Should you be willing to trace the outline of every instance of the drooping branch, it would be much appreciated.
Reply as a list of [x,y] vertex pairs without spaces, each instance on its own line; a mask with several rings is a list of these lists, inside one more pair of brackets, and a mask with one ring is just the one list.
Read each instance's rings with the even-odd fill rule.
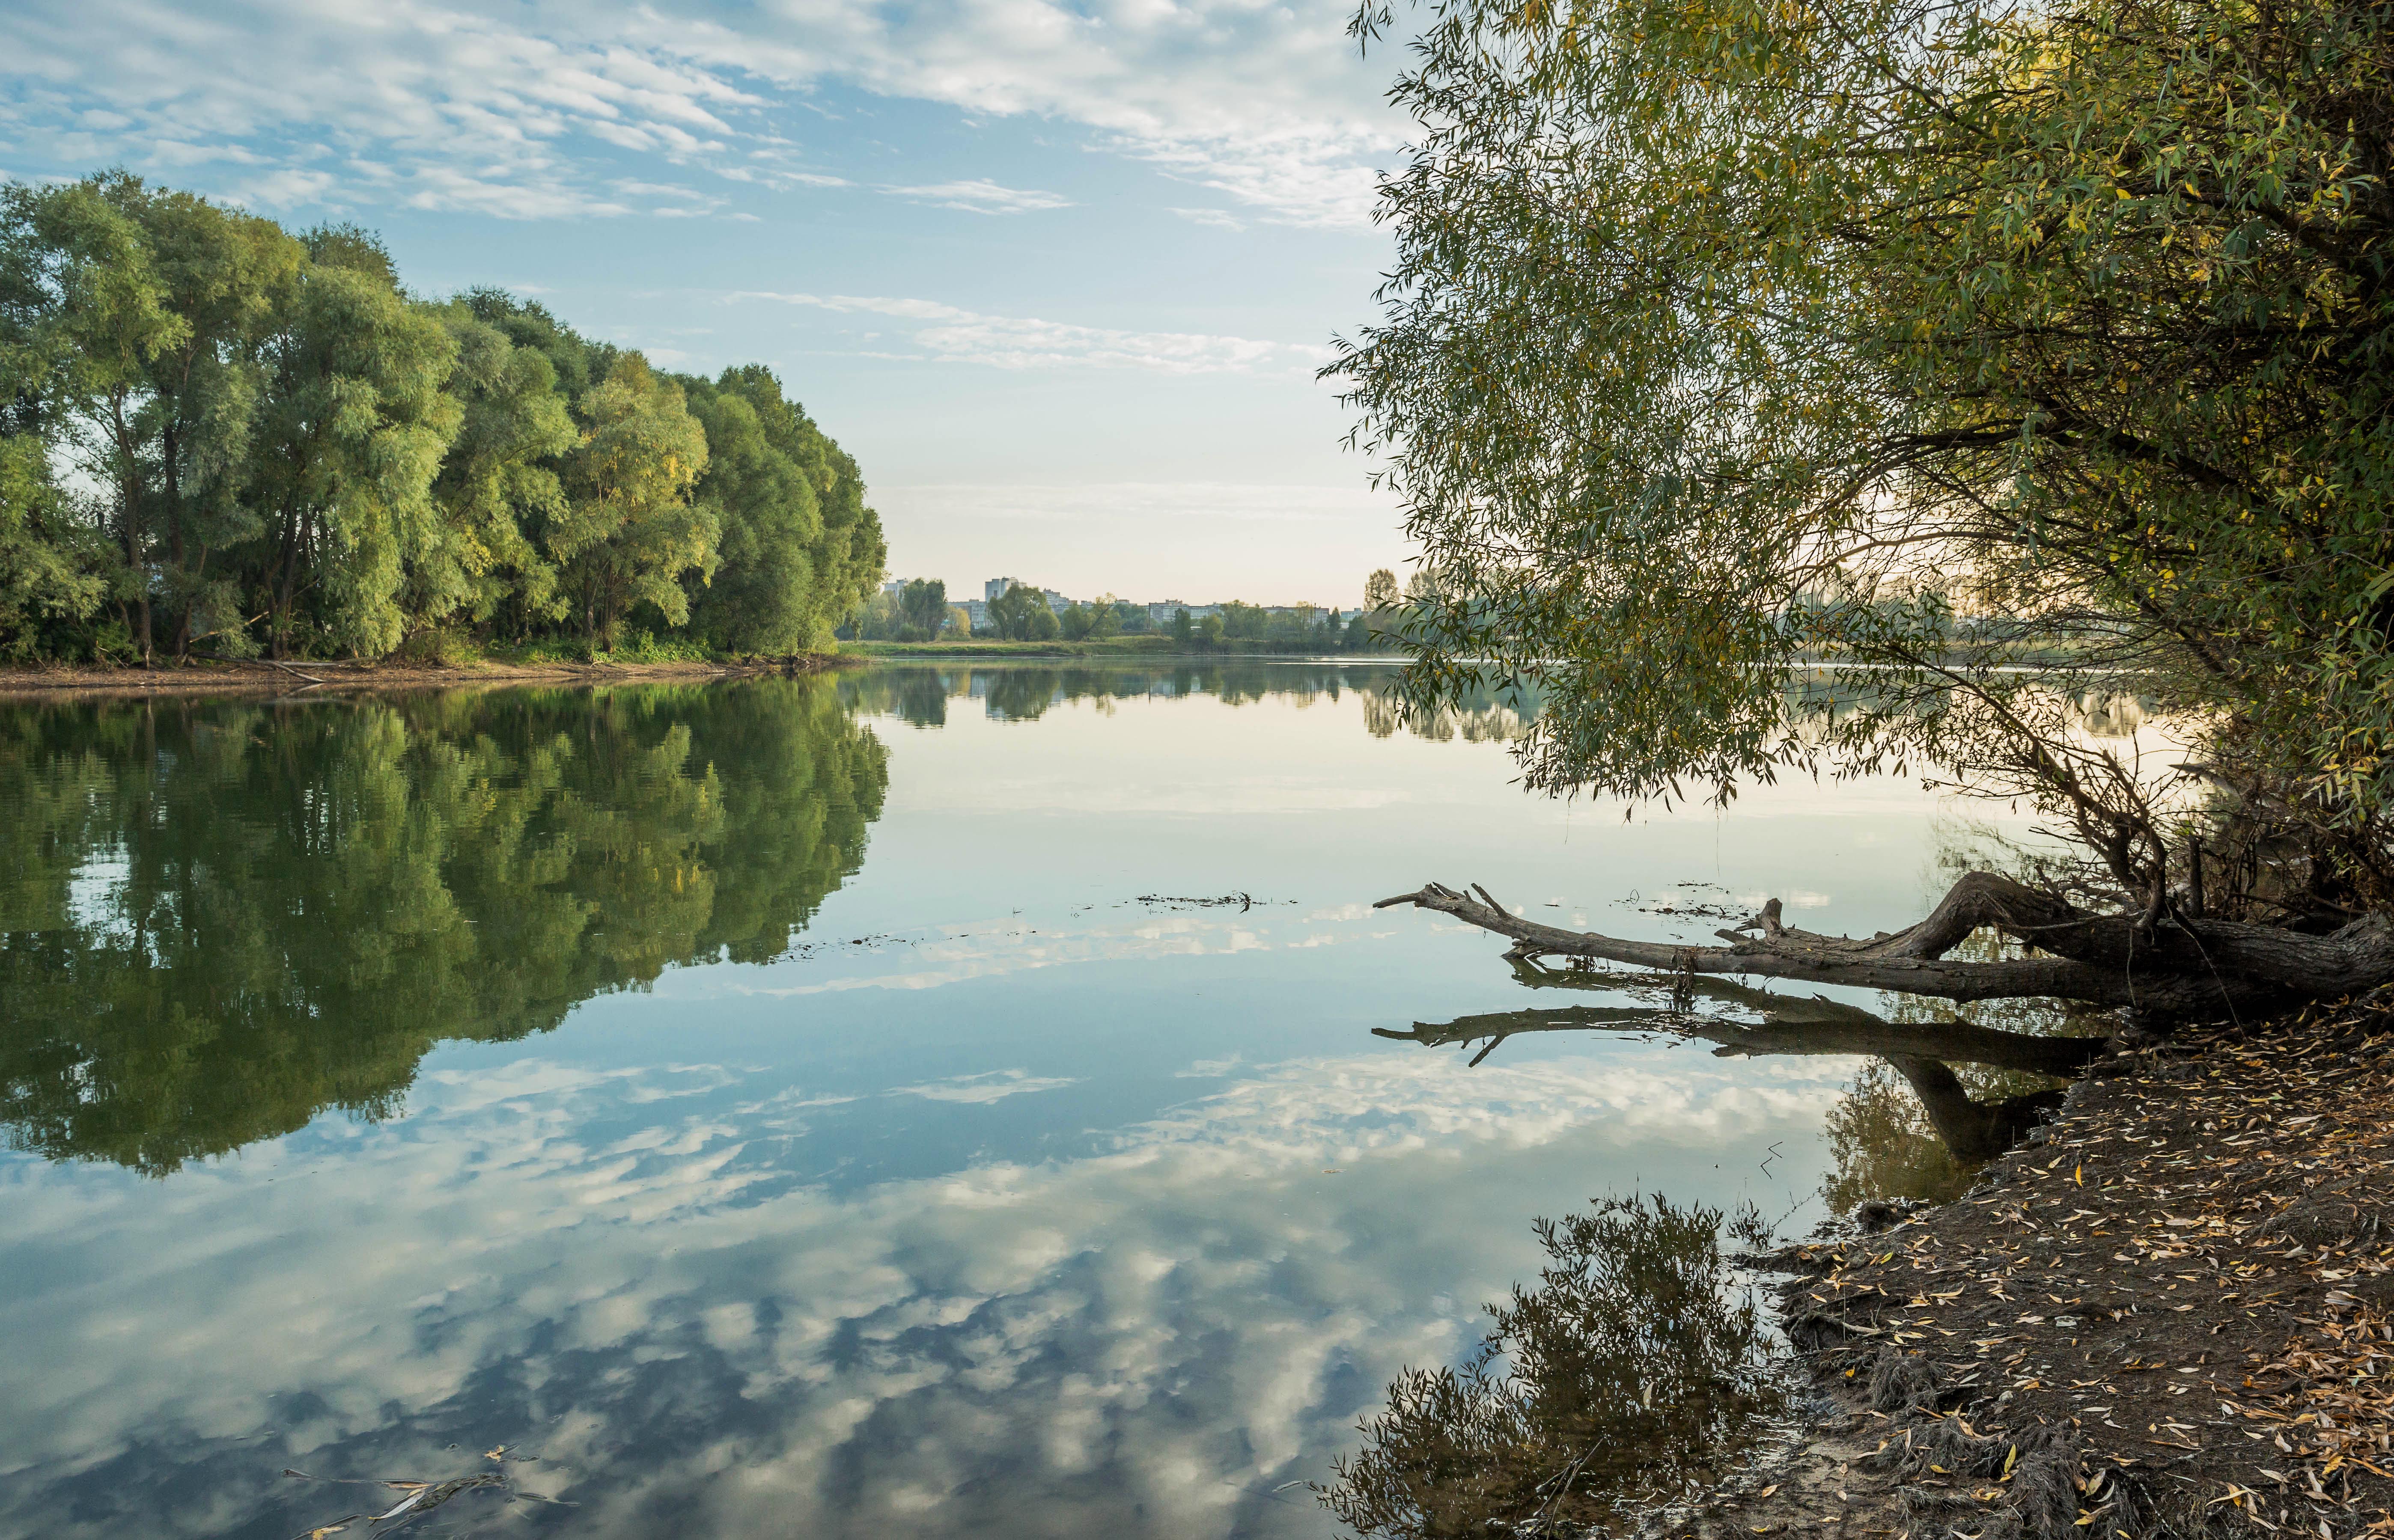
[[[2263,1008],[2295,1000],[2340,997],[2394,979],[2394,924],[2373,914],[2327,935],[2185,915],[2164,905],[2157,913],[2093,915],[2007,877],[1975,872],[1960,879],[1927,918],[1903,930],[1864,938],[1833,937],[1785,927],[1778,900],[1738,929],[1717,931],[1720,946],[1637,941],[1547,926],[1513,914],[1477,884],[1469,894],[1436,883],[1378,902],[1432,909],[1513,941],[1512,955],[1589,957],[1676,974],[1767,978],[1873,989],[1966,1002],[2006,998],[2050,997],[2180,1017]],[[1980,928],[1992,928],[2031,949],[2029,956],[1958,961],[1947,954]]]

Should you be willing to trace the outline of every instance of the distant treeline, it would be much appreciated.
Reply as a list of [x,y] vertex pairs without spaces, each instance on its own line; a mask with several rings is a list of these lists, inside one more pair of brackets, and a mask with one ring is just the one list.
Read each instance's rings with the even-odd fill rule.
[[654,370],[638,352],[585,338],[536,305],[491,287],[436,301],[407,293],[378,238],[351,225],[327,225],[295,235],[273,222],[112,171],[69,185],[0,187],[0,658],[135,660],[191,655],[362,656],[553,640],[605,651],[630,639],[719,652],[777,654],[822,646],[879,585],[886,547],[856,466],[758,363],[730,368],[713,380]]
[[987,603],[988,624],[975,630],[967,609],[948,602],[944,580],[917,579],[877,594],[839,634],[845,638],[873,641],[924,642],[981,636],[1014,641],[1099,641],[1118,636],[1165,635],[1190,651],[1239,650],[1242,643],[1275,650],[1318,652],[1382,651],[1394,645],[1385,638],[1395,618],[1393,610],[1342,612],[1301,604],[1277,612],[1233,600],[1218,606],[1219,612],[1194,619],[1186,608],[1177,608],[1159,625],[1147,606],[1104,597],[1089,601],[1068,600],[1060,611],[1035,586],[1017,585]]

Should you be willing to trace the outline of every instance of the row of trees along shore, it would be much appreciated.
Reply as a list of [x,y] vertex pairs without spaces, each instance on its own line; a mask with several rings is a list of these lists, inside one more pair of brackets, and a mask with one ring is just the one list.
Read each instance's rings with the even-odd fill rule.
[[705,379],[656,370],[637,351],[584,337],[539,306],[493,287],[432,300],[404,290],[386,247],[366,230],[334,224],[294,234],[270,220],[113,171],[70,184],[0,188],[0,657],[7,660],[433,654],[494,642],[612,650],[636,636],[681,651],[776,655],[822,647],[880,583],[886,548],[856,466],[757,363]]
[[[2041,810],[2066,849],[1965,874],[1928,918],[1901,932],[1849,941],[1787,928],[1774,905],[1713,946],[1660,946],[1532,924],[1485,894],[1434,883],[1401,898],[1514,938],[1517,954],[1591,957],[1670,969],[1860,985],[1956,1001],[2047,995],[2172,1017],[2334,998],[2394,980],[2394,10],[2355,0],[2065,0],[2020,8],[1929,0],[1455,1],[1412,11],[1366,0],[1354,26],[1365,47],[1393,29],[1410,38],[1393,98],[1419,119],[1414,150],[1381,190],[1398,247],[1379,317],[1330,365],[1399,493],[1440,590],[1416,606],[1408,697],[1431,705],[1493,684],[1535,683],[1546,704],[1520,750],[1529,783],[1629,796],[1730,796],[1778,775],[1910,770]],[[2080,702],[2123,689],[2154,698],[2173,741],[2139,754],[2081,731]],[[1783,671],[1822,659],[1846,669],[1834,713],[1797,720],[1782,709]],[[2006,950],[1977,958],[1956,949],[1991,929]]]
[[[1195,618],[1182,606],[1159,624],[1149,607],[1103,596],[1090,601],[1069,600],[1059,612],[1038,587],[1018,584],[988,603],[986,636],[1005,640],[1085,642],[1124,636],[1168,636],[1177,646],[1203,651],[1240,643],[1314,652],[1370,652],[1390,647],[1400,599],[1393,573],[1383,568],[1367,581],[1366,608],[1349,613],[1301,604],[1279,612],[1233,600],[1215,607],[1217,612]],[[944,579],[916,579],[877,593],[840,635],[871,641],[921,642],[973,636],[968,610],[948,602]]]

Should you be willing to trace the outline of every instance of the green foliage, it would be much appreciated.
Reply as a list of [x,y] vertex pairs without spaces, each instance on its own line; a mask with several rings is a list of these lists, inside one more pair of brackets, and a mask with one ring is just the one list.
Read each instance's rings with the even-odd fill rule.
[[626,625],[688,632],[693,647],[779,654],[822,646],[878,583],[886,550],[856,467],[756,364],[730,369],[714,382],[657,375],[638,354],[583,338],[539,306],[485,287],[436,305],[407,295],[380,240],[351,225],[291,235],[272,223],[113,171],[61,187],[0,187],[0,398],[12,403],[0,416],[0,655],[18,658],[206,652],[384,656],[417,634],[522,644],[571,629],[586,648],[608,649]]
[[944,580],[915,579],[908,582],[898,597],[898,608],[903,624],[922,633],[926,639],[938,634],[947,625],[948,610]]
[[[2324,902],[2394,898],[2384,846],[2394,725],[2394,417],[2387,409],[2394,214],[2380,149],[2394,129],[2394,21],[2381,9],[2332,0],[2259,8],[2211,0],[2085,0],[2029,12],[1876,0],[1834,7],[1597,0],[1526,7],[1438,4],[1396,95],[1424,124],[1414,163],[1384,189],[1400,244],[1384,319],[1335,364],[1408,506],[1429,580],[1404,613],[1425,704],[1493,677],[1538,680],[1553,702],[1523,750],[1531,783],[1641,796],[1697,783],[1721,795],[1785,769],[1940,763],[1980,793],[2030,797],[2060,814],[2122,888],[2141,896],[2168,880],[2170,852],[2151,782],[2075,731],[2072,695],[2123,669],[2206,732],[2212,772],[2237,791],[2241,815],[2272,819],[2313,841]],[[1808,658],[1870,665],[1872,694],[1822,731],[1800,730],[1779,710],[1777,668]],[[2081,662],[2076,677],[2032,678],[2008,665],[2060,648]]]
[[447,388],[460,407],[460,423],[433,490],[442,510],[443,540],[416,563],[410,574],[409,608],[426,620],[454,615],[479,625],[492,621],[511,600],[521,614],[555,619],[564,612],[557,588],[558,569],[538,538],[566,516],[566,496],[557,467],[579,439],[553,358],[539,348],[513,340],[504,329],[478,317],[467,301],[445,306],[440,314],[457,352]]
[[676,963],[777,957],[859,863],[887,786],[886,755],[821,679],[766,679],[697,689],[526,691],[338,703],[296,714],[253,704],[195,702],[12,706],[0,718],[0,1120],[10,1144],[55,1158],[107,1159],[152,1175],[296,1128],[330,1108],[375,1118],[399,1112],[421,1056],[441,1037],[495,1042],[549,1029],[592,995],[645,985]]
[[698,494],[719,508],[721,571],[692,596],[693,627],[729,652],[782,654],[829,646],[835,627],[858,612],[880,583],[885,557],[877,522],[864,505],[856,465],[783,394],[779,379],[759,364],[727,370],[716,382],[683,378],[692,412],[704,423],[713,456]]
[[1061,623],[1040,589],[1019,583],[988,602],[987,611],[992,629],[1003,639],[1042,641],[1058,639],[1062,634]]
[[681,583],[685,573],[712,576],[718,523],[712,507],[695,503],[690,494],[707,465],[708,448],[704,428],[691,414],[679,386],[654,375],[638,354],[619,355],[607,375],[581,402],[582,441],[565,459],[565,513],[550,526],[547,547],[562,567],[560,585],[594,648],[612,648],[623,619],[637,604],[651,604],[675,626],[688,621],[690,602]]
[[1119,634],[1122,628],[1114,602],[1110,599],[1100,599],[1085,605],[1076,601],[1070,603],[1058,618],[1060,635],[1066,639],[1075,641],[1101,639]]
[[[47,456],[57,452],[97,490],[91,521],[113,546],[109,595],[132,601],[144,656],[149,649],[150,615],[142,573],[149,545],[150,486],[149,424],[144,421],[151,367],[190,340],[193,324],[170,308],[167,286],[134,210],[128,210],[125,178],[111,177],[42,191],[13,183],[0,191],[0,352],[12,401],[11,436],[38,435],[40,451],[19,446],[12,454],[12,483],[28,494],[49,484]],[[33,527],[32,510],[13,522],[20,531]],[[48,497],[46,509],[55,518],[61,505]]]
[[[435,313],[408,300],[370,263],[348,266],[311,260],[260,352],[265,370],[251,499],[264,524],[263,604],[279,653],[299,627],[334,652],[378,657],[399,645],[408,619],[400,603],[406,569],[436,557],[447,533],[431,488],[463,413],[444,388],[456,360],[456,342]],[[336,256],[354,257],[353,242],[343,240],[330,248]],[[303,616],[303,596],[321,595]]]
[[1221,605],[1219,614],[1222,637],[1230,639],[1258,639],[1266,634],[1269,625],[1269,616],[1260,607],[1231,601]]
[[60,627],[95,612],[107,590],[109,552],[98,535],[68,514],[39,438],[30,433],[0,434],[0,655],[15,662],[57,649],[53,638]]

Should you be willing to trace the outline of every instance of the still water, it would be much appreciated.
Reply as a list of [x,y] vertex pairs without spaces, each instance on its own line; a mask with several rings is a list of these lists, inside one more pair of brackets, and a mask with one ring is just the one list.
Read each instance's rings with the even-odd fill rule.
[[448,1480],[513,1449],[512,1484],[572,1507],[464,1492],[414,1532],[608,1536],[1317,1536],[1334,1529],[1309,1494],[1401,1366],[1451,1361],[1477,1339],[1480,1305],[1536,1269],[1530,1218],[1636,1189],[1809,1221],[1831,1161],[1822,1123],[1857,1073],[1853,1059],[1738,1059],[1643,1034],[1530,1033],[1488,1057],[1374,1035],[1532,1004],[1486,935],[1372,899],[1467,880],[1547,917],[1638,936],[1703,938],[1720,921],[1657,911],[1783,897],[1809,928],[1867,932],[1918,916],[1953,810],[1909,783],[1796,784],[1748,793],[1729,813],[1538,799],[1511,785],[1500,708],[1408,731],[1373,666],[1258,664],[1186,668],[886,667],[833,679],[359,699],[0,704],[0,1536],[292,1536],[393,1494],[285,1477]]

